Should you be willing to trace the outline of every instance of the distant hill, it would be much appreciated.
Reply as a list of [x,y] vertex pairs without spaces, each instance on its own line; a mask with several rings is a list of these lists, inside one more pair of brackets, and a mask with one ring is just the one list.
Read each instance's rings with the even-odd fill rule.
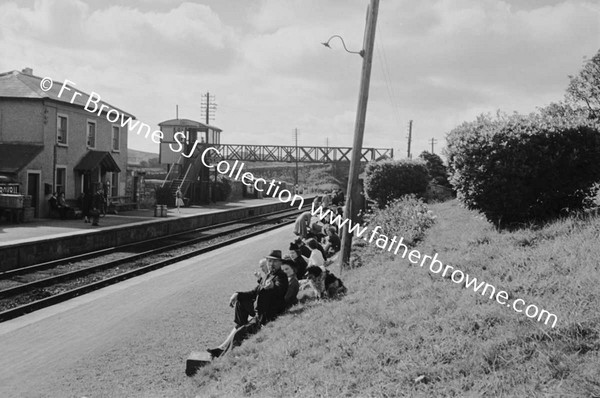
[[159,156],[158,153],[140,151],[138,150],[128,149],[128,164],[134,165],[138,165],[143,161],[149,162],[149,160],[154,158],[158,159]]

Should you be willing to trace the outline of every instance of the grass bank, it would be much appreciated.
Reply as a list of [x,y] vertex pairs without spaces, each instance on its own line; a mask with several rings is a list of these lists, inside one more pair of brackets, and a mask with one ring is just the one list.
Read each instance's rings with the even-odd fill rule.
[[600,218],[580,219],[574,217],[554,222],[542,228],[498,232],[482,218],[453,201],[431,206],[438,219],[417,249],[423,254],[439,253],[439,259],[495,286],[557,315],[558,321],[554,329],[481,295],[397,257],[366,252],[365,266],[346,273],[343,278],[349,289],[348,295],[341,300],[299,306],[272,324],[224,358],[201,370],[194,378],[199,396],[257,397],[394,396],[523,396],[600,397]]

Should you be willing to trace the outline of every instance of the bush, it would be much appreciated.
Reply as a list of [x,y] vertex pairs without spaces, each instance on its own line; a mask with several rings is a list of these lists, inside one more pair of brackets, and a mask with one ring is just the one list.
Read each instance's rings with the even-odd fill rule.
[[384,209],[376,209],[364,216],[365,224],[370,226],[370,230],[380,225],[382,233],[389,237],[393,236],[404,237],[404,241],[411,246],[415,245],[424,238],[426,230],[432,226],[436,218],[423,201],[414,195],[407,195],[397,199],[393,200]]
[[365,178],[364,185],[367,198],[376,202],[380,208],[384,207],[391,201],[408,194],[415,194],[419,196],[423,196],[427,188],[430,177],[425,163],[421,160],[401,160],[399,161],[389,160],[368,163],[365,170]]
[[426,163],[432,182],[437,185],[449,188],[452,188],[448,180],[447,169],[439,155],[435,154],[425,151],[423,151],[419,156],[419,158],[423,159]]
[[481,114],[475,122],[464,123],[448,134],[446,151],[451,176],[450,181],[458,193],[458,197],[468,208],[482,211],[488,219],[498,225],[520,222],[541,221],[556,217],[563,210],[581,209],[587,205],[589,199],[594,196],[598,189],[594,183],[600,180],[600,133],[597,126],[591,121],[575,117],[554,117],[548,114],[500,116],[495,119]]

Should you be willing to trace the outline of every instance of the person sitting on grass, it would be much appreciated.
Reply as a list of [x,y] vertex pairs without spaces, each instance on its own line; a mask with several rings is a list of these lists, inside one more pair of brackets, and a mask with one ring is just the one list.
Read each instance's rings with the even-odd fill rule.
[[268,273],[268,269],[267,262],[266,258],[262,258],[264,259],[259,260],[259,270],[255,271],[254,275],[257,279],[257,283],[259,283],[265,278]]
[[242,341],[250,335],[258,332],[262,326],[273,320],[286,309],[285,295],[288,289],[288,277],[281,269],[282,259],[280,250],[274,250],[266,257],[268,273],[265,278],[261,279],[257,286],[250,291],[234,293],[230,299],[230,306],[234,308],[234,318],[235,326],[223,343],[215,348],[207,349],[213,358],[218,357],[228,352],[235,346],[240,345]]
[[286,308],[288,308],[298,303],[297,297],[299,289],[299,283],[296,275],[295,262],[290,258],[288,259],[284,259],[282,265],[282,271],[287,275],[288,279],[288,288],[285,296]]
[[307,279],[300,282],[300,292],[298,295],[299,300],[303,301],[304,299],[314,297],[318,299],[325,298],[334,298],[341,294],[345,294],[347,290],[341,279],[338,278],[332,273],[322,267],[311,266],[307,270]]
[[331,226],[326,230],[327,234],[327,241],[324,247],[324,249],[329,257],[340,251],[341,246],[341,241],[339,237],[336,233],[335,227]]
[[308,267],[307,259],[300,253],[300,248],[295,242],[291,242],[289,248],[289,256],[294,262],[296,270],[297,279],[303,279],[305,275],[306,268]]
[[309,258],[311,254],[311,250],[301,238],[299,238],[294,242],[299,249],[299,254],[306,258],[307,259]]
[[307,241],[307,245],[311,250],[311,254],[308,261],[308,267],[315,266],[324,266],[325,260],[322,251],[318,249],[320,245],[313,238]]
[[324,232],[324,228],[322,224],[316,222],[311,225],[309,230],[308,231],[306,236],[309,238],[313,238],[317,240],[319,242],[321,242],[322,238],[326,236]]

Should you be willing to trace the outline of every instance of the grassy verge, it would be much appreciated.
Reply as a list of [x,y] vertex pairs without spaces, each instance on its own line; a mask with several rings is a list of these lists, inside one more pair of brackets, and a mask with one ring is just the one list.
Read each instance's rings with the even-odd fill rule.
[[350,293],[342,300],[308,304],[298,307],[272,324],[224,358],[201,370],[195,378],[200,396],[457,396],[545,396],[600,397],[600,218],[567,218],[537,229],[524,229],[514,232],[499,232],[475,213],[464,210],[454,201],[430,206],[438,218],[425,240],[416,248],[423,254],[439,253],[438,259],[472,275],[558,316],[558,322],[554,329],[427,270],[392,255],[373,255],[376,251],[367,252],[366,265],[343,275]]

